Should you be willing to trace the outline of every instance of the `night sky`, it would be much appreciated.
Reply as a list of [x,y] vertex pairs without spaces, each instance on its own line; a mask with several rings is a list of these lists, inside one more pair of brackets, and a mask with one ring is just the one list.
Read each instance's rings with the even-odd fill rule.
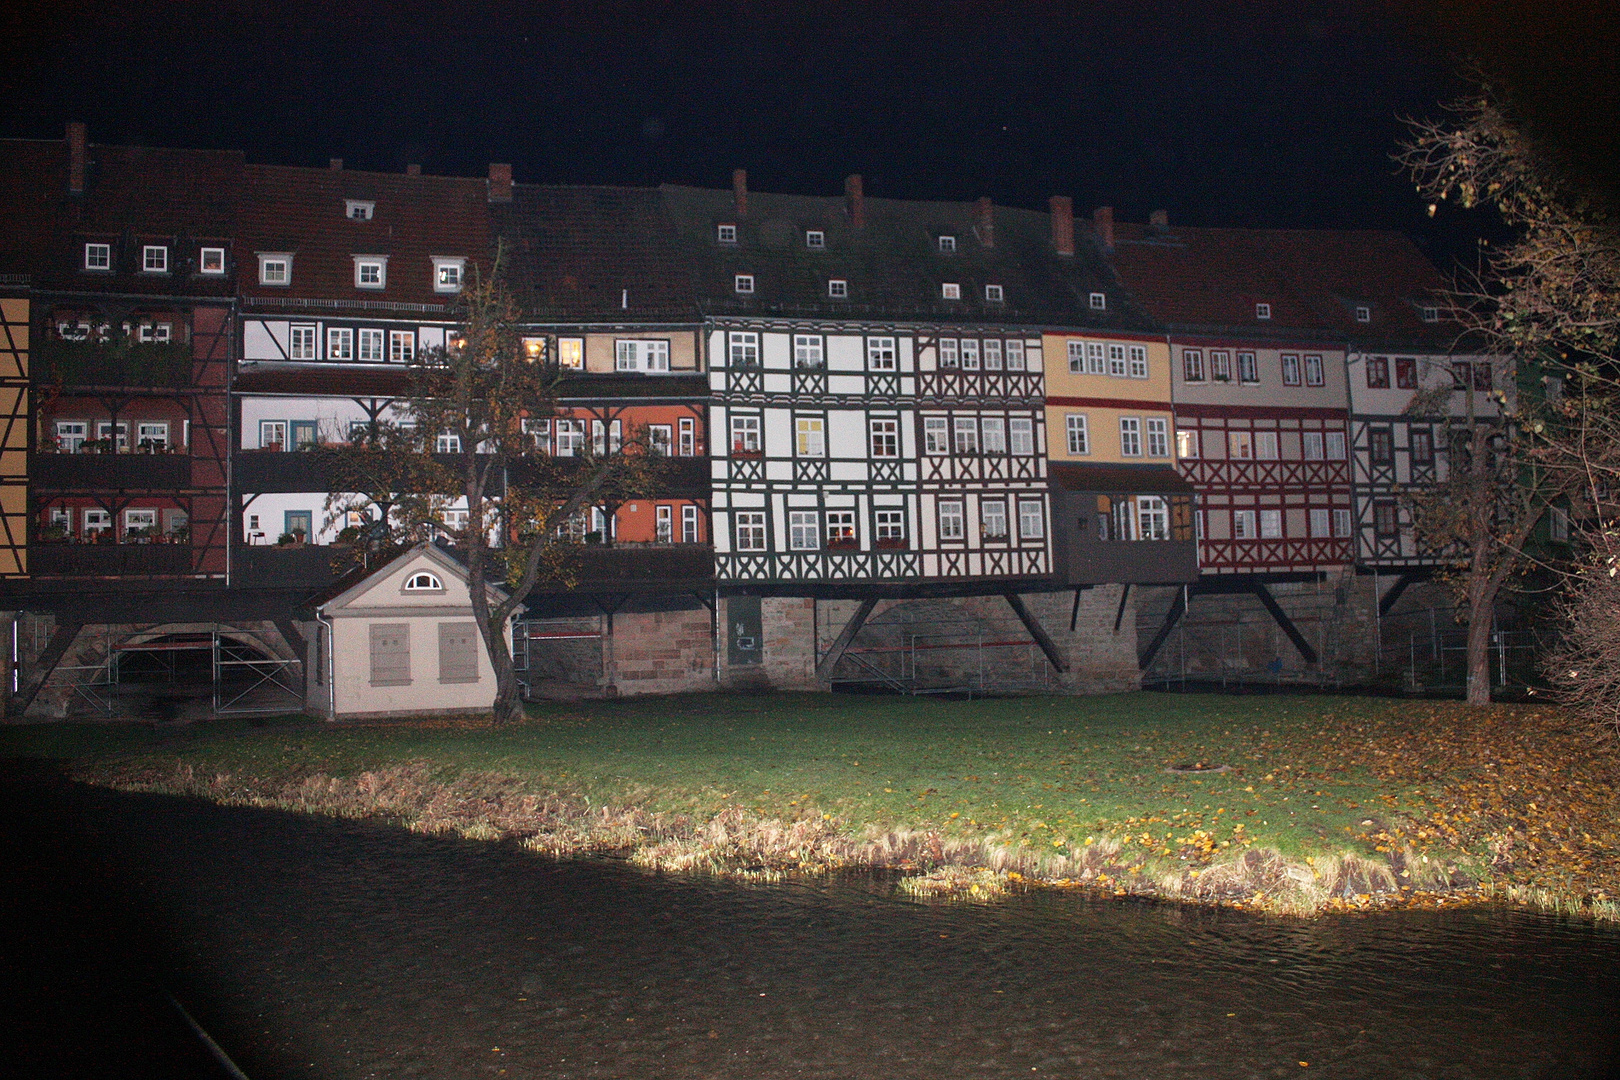
[[1,16],[0,94],[7,103],[0,135],[59,138],[65,120],[87,120],[93,141],[243,149],[251,161],[319,165],[336,156],[355,168],[482,174],[490,160],[512,161],[520,182],[729,185],[731,168],[745,167],[756,190],[840,194],[844,175],[860,171],[872,196],[963,199],[989,195],[1001,203],[1041,208],[1050,194],[1072,194],[1078,210],[1109,203],[1128,221],[1161,207],[1183,224],[1405,228],[1440,255],[1477,221],[1431,223],[1389,159],[1406,115],[1427,116],[1460,91],[1459,60],[1473,55],[1509,77],[1555,151],[1601,185],[1614,185],[1619,157],[1620,36],[1600,15],[1613,4],[1501,0],[1213,5],[1134,3],[770,3],[376,4],[70,3]]

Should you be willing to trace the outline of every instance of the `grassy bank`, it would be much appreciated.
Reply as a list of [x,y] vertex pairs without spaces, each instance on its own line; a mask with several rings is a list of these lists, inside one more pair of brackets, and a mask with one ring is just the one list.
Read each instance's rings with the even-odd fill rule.
[[615,849],[646,865],[767,876],[851,864],[900,866],[915,871],[911,890],[992,893],[1022,879],[1299,913],[1494,897],[1613,919],[1620,911],[1620,816],[1613,785],[1620,757],[1551,709],[1315,697],[1126,696],[959,702],[819,695],[707,696],[533,707],[529,723],[501,730],[470,722],[331,727],[308,722],[204,724],[187,729],[33,726],[0,732],[0,752],[72,757],[77,775],[97,783],[334,814],[390,816],[420,831],[514,838],[547,853]]

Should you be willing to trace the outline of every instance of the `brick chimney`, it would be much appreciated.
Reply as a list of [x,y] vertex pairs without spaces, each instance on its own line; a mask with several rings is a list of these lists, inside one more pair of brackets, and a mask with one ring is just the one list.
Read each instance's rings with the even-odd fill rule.
[[736,212],[736,216],[740,219],[747,217],[747,200],[748,194],[746,169],[734,169],[732,178]]
[[865,212],[863,186],[861,174],[853,174],[846,177],[845,184],[846,208],[853,227],[858,228],[863,228],[865,224]]
[[510,202],[513,197],[513,189],[512,166],[508,163],[491,163],[489,167],[488,184],[488,202]]
[[421,176],[421,165],[416,163],[409,163],[406,167],[406,176]]
[[86,125],[82,122],[71,122],[67,124],[66,137],[69,153],[69,193],[78,195],[84,193],[87,155],[87,144]]
[[1100,241],[1106,251],[1112,251],[1115,245],[1113,210],[1111,206],[1097,207],[1094,213],[1094,227]]
[[329,159],[329,169],[332,171],[342,171],[344,167],[344,158],[334,157]]
[[993,248],[995,244],[995,230],[993,212],[993,204],[990,197],[981,197],[976,201],[974,214],[975,222],[975,231],[981,245],[987,248]]
[[1065,196],[1052,196],[1049,200],[1053,246],[1057,255],[1072,257],[1074,253],[1074,227],[1072,198]]

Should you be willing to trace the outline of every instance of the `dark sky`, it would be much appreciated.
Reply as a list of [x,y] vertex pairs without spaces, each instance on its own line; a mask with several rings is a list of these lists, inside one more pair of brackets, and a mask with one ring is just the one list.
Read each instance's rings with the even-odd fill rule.
[[0,135],[58,137],[66,119],[88,120],[93,141],[242,148],[253,161],[319,165],[338,155],[355,167],[481,174],[490,160],[511,160],[523,182],[728,185],[732,167],[747,167],[755,189],[838,194],[845,173],[863,172],[871,195],[993,199],[1039,207],[1050,194],[1071,194],[1080,210],[1109,202],[1128,220],[1161,206],[1189,225],[1392,226],[1442,239],[1389,159],[1407,115],[1430,115],[1459,89],[1457,60],[1473,54],[1510,76],[1550,137],[1573,162],[1611,182],[1620,153],[1615,124],[1620,40],[1588,0],[1435,0],[1217,4],[1089,3],[760,3],[395,4],[85,3],[70,0],[0,17],[0,99],[8,103]]

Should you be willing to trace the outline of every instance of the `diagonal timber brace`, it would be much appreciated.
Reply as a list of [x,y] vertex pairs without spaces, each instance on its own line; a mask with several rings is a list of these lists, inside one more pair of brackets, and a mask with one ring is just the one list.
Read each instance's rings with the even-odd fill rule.
[[1063,673],[1068,672],[1068,665],[1060,650],[1039,622],[1027,608],[1018,594],[1009,592],[1004,594],[1004,598],[1043,652],[1056,671]]
[[20,716],[25,713],[83,627],[83,622],[59,622],[35,664],[35,671],[29,682],[19,688],[19,692],[12,701],[10,710],[12,715]]
[[1252,592],[1295,646],[1307,663],[1314,664],[1319,660],[1316,650],[1312,647],[1261,581],[1252,581],[1250,587]]
[[877,604],[876,598],[868,598],[863,600],[827,651],[817,664],[816,672],[818,680],[824,683],[830,681],[832,672],[842,658],[850,643],[858,633]]
[[1146,648],[1139,656],[1139,670],[1146,671],[1152,664],[1158,653],[1173,631],[1186,610],[1187,604],[1187,589],[1184,587],[1176,592],[1175,597],[1162,625]]

